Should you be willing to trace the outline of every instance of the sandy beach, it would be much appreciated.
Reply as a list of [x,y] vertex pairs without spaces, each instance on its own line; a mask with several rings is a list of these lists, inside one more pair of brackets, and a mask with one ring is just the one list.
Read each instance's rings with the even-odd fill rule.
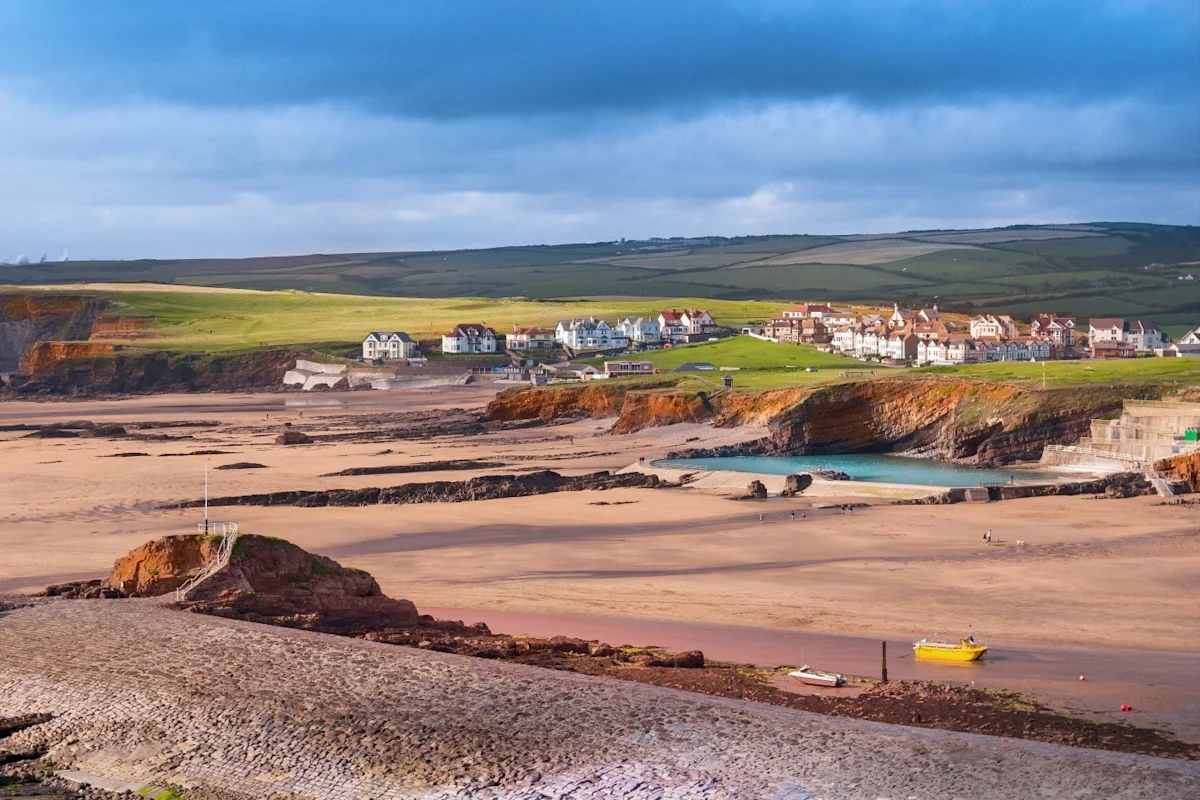
[[[850,516],[825,506],[840,499],[828,496],[735,501],[736,489],[683,489],[576,492],[462,503],[348,508],[246,507],[213,509],[213,518],[235,520],[247,531],[282,537],[375,574],[386,592],[426,606],[550,613],[560,612],[906,638],[961,631],[1011,641],[1199,652],[1196,599],[1200,588],[1200,508],[1159,505],[1156,497],[1118,500],[1060,497],[942,506],[888,506],[884,497]],[[197,509],[154,511],[153,504],[201,497],[207,459],[213,496],[296,489],[354,488],[547,469],[570,475],[624,468],[643,456],[649,461],[698,438],[728,443],[760,432],[682,424],[624,436],[610,436],[603,420],[385,441],[354,441],[382,413],[480,408],[490,395],[486,390],[467,388],[456,392],[323,395],[192,395],[65,403],[0,404],[0,424],[40,424],[83,419],[121,424],[210,423],[129,430],[145,437],[38,439],[23,431],[0,432],[0,590],[33,590],[51,582],[104,574],[117,556],[155,536],[193,531],[203,514]],[[483,459],[503,466],[485,469],[342,477],[320,476],[352,467],[413,464],[446,459]],[[344,440],[289,447],[272,444],[284,421],[313,434],[344,433]],[[246,460],[263,469],[216,470]],[[980,537],[990,527],[996,540],[986,547]]]

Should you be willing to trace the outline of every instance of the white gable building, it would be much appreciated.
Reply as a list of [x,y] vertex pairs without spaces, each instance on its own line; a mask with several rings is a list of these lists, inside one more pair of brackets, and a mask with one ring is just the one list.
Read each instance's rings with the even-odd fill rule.
[[415,357],[420,353],[417,344],[404,332],[370,332],[362,342],[362,359],[370,361],[388,359],[398,359]]

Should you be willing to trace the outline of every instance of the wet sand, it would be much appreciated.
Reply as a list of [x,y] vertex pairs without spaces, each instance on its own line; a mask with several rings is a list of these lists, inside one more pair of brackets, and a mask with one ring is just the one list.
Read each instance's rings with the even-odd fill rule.
[[[912,639],[887,639],[888,679],[951,682],[1030,694],[1055,707],[1090,718],[1169,728],[1180,738],[1200,743],[1200,695],[1196,694],[1197,656],[1190,654],[1035,645],[1026,643],[988,640],[989,651],[980,662],[962,664],[930,662],[912,657]],[[422,610],[439,618],[487,623],[493,630],[516,635],[544,636],[563,635],[620,644],[653,645],[677,652],[701,649],[710,660],[770,667],[808,663],[819,669],[876,679],[881,676],[882,639],[714,624],[639,620],[572,614],[533,614],[490,610],[429,607]],[[1120,712],[1121,704],[1132,705],[1134,712]]]

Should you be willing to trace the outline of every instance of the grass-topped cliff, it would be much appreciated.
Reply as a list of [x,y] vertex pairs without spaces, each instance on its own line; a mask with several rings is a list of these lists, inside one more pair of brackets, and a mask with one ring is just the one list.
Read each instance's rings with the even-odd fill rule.
[[1087,433],[1091,419],[1118,412],[1125,398],[1158,398],[1174,392],[1167,384],[1054,386],[1044,389],[1028,385],[975,379],[909,375],[857,381],[848,380],[755,393],[702,389],[672,376],[653,380],[596,383],[580,386],[508,390],[497,397],[487,408],[489,418],[499,420],[550,419],[568,417],[614,418],[613,432],[617,434],[683,422],[708,422],[717,426],[766,425],[768,435],[740,449],[746,452],[799,454],[806,453],[909,452],[988,465],[1038,458],[1045,444],[1072,443]]

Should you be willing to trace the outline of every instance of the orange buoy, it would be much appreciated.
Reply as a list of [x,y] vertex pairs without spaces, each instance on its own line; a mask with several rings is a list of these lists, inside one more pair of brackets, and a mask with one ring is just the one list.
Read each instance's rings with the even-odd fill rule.
[[1086,679],[1084,675],[1080,675],[1079,677],[1079,681],[1085,681]]
[[1119,709],[1123,712],[1127,712],[1132,710],[1131,706],[1127,704],[1122,704]]

